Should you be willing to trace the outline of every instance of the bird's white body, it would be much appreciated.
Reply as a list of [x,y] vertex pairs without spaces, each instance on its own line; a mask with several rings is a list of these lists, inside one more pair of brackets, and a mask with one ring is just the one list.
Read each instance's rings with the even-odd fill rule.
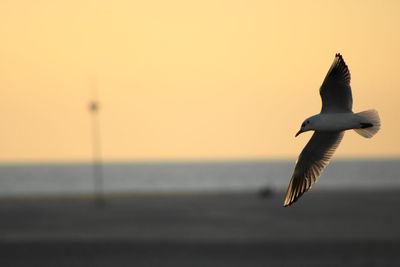
[[376,134],[379,129],[380,125],[380,121],[379,116],[376,110],[367,110],[362,112],[356,113],[350,112],[328,113],[321,113],[310,117],[306,119],[303,123],[301,128],[299,132],[296,136],[300,133],[308,131],[331,132],[339,132],[352,129],[364,137],[370,138]]
[[308,129],[316,131],[341,131],[361,128],[361,123],[370,123],[366,119],[356,113],[322,113],[313,116],[308,119],[310,122]]

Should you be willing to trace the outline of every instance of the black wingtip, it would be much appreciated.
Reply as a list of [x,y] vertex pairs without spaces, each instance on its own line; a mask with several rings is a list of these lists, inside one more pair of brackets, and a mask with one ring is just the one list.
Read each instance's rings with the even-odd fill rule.
[[347,65],[343,58],[343,56],[339,53],[337,53],[336,52],[334,61],[329,71],[328,72],[327,76],[331,75],[334,76],[342,76],[347,83],[350,84],[351,75]]
[[343,57],[341,54],[342,53],[337,53],[336,52],[335,57],[339,58],[339,60],[344,62]]

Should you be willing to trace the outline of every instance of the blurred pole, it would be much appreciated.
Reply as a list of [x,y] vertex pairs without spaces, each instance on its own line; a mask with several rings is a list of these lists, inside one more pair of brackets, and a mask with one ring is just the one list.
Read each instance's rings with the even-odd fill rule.
[[92,116],[92,140],[93,162],[93,171],[94,193],[94,197],[96,205],[100,207],[104,207],[105,203],[104,192],[104,181],[102,163],[101,150],[100,129],[99,106],[97,99],[95,88],[96,89],[93,85],[93,100],[89,104],[89,110]]

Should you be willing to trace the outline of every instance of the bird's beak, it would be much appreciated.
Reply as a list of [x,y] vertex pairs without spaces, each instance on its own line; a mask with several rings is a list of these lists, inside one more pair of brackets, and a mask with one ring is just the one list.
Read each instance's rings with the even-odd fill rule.
[[296,134],[295,137],[296,137],[303,132],[301,128]]

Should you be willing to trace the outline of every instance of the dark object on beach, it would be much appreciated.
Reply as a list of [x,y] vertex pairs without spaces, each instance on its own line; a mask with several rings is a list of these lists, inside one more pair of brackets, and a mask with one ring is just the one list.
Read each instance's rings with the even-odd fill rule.
[[274,190],[273,192],[272,188],[266,186],[266,187],[260,189],[259,192],[259,196],[263,198],[267,198],[272,196],[274,194]]

